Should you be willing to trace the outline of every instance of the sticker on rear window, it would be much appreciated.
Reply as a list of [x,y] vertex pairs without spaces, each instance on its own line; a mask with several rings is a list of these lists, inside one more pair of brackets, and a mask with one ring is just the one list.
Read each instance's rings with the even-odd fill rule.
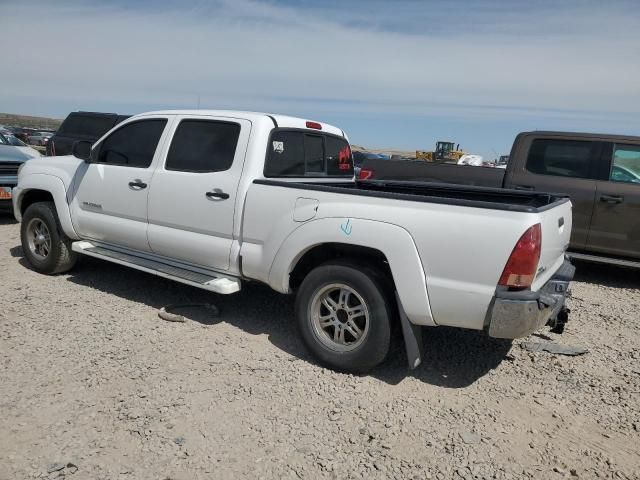
[[351,167],[350,158],[351,160],[351,154],[350,147],[347,145],[339,151],[338,155],[339,161],[338,165],[340,170],[349,170]]
[[280,154],[284,152],[284,142],[280,141],[274,141],[272,142],[273,146],[273,151]]

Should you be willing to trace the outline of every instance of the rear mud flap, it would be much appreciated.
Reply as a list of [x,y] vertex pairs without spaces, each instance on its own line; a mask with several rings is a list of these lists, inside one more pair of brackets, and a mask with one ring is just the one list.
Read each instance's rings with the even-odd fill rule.
[[423,350],[422,327],[414,324],[410,322],[405,313],[397,293],[395,293],[398,308],[407,357],[409,369],[413,370],[420,365],[423,357]]
[[563,306],[556,316],[549,319],[547,326],[551,327],[551,332],[558,334],[563,334],[565,326],[569,319],[570,309]]

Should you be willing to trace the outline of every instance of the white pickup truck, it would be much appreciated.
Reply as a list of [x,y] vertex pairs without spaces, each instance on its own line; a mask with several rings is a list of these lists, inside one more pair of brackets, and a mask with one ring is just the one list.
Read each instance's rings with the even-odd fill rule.
[[338,370],[364,371],[378,365],[387,356],[393,322],[400,324],[412,369],[421,362],[421,327],[442,325],[487,331],[492,337],[513,338],[525,336],[547,324],[561,329],[568,316],[563,302],[575,269],[565,258],[572,223],[570,199],[560,195],[487,188],[402,182],[354,182],[351,150],[344,132],[330,125],[286,116],[234,111],[197,111],[157,111],[133,116],[112,129],[94,144],[75,142],[73,155],[32,160],[22,165],[13,197],[15,217],[20,221],[24,256],[36,271],[52,275],[71,269],[79,253],[100,258],[221,294],[235,293],[248,281],[264,282],[282,294],[296,293],[297,322],[305,344],[321,363]]

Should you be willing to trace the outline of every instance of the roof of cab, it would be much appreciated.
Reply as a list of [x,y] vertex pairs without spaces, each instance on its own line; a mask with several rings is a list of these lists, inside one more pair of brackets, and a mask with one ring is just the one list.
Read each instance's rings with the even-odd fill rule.
[[267,117],[273,121],[275,127],[296,128],[307,129],[306,122],[309,121],[320,123],[322,127],[322,131],[345,137],[344,131],[332,125],[314,120],[269,113],[259,112],[228,110],[165,110],[161,111],[156,111],[141,113],[133,117],[153,115],[178,115],[201,116],[209,116],[237,118],[253,121]]
[[578,138],[593,139],[616,140],[625,140],[635,142],[640,141],[640,136],[636,136],[625,134],[607,134],[597,133],[577,132],[555,131],[536,130],[532,131],[521,132],[522,135],[531,135],[550,136],[565,137]]

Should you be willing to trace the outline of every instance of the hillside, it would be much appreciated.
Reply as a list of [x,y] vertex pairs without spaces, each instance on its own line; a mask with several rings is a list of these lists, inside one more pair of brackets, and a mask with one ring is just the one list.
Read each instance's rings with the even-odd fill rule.
[[58,119],[43,117],[30,116],[7,113],[0,113],[0,125],[13,126],[29,128],[36,128],[57,129],[62,122],[62,119]]

